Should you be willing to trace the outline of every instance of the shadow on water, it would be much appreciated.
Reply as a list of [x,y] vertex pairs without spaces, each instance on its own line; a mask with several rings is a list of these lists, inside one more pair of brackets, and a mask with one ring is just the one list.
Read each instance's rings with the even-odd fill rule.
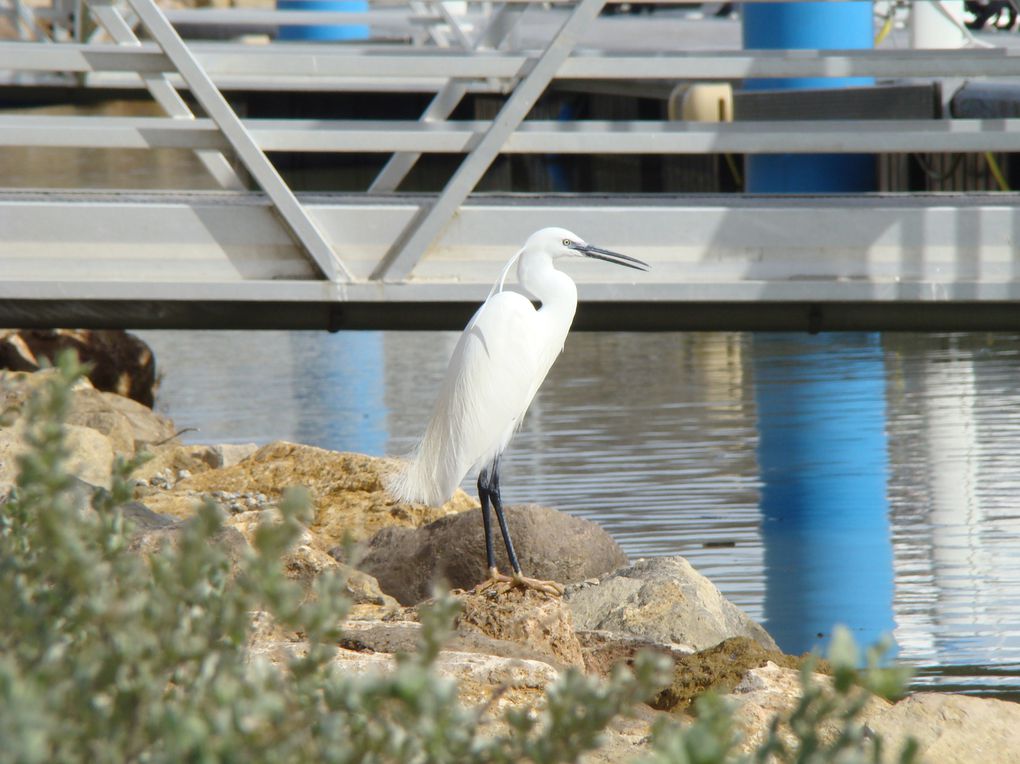
[[[752,617],[766,623],[788,650],[811,646],[835,621],[849,622],[865,639],[892,628],[900,658],[920,667],[917,685],[1012,697],[1020,691],[1020,405],[1020,337],[1013,335],[879,335],[607,334],[572,334],[505,460],[504,491],[509,502],[537,501],[595,520],[608,529],[632,557],[681,553]],[[145,332],[164,369],[159,404],[180,426],[202,428],[189,436],[194,442],[296,440],[334,449],[396,454],[408,451],[423,426],[457,334],[453,333]]]

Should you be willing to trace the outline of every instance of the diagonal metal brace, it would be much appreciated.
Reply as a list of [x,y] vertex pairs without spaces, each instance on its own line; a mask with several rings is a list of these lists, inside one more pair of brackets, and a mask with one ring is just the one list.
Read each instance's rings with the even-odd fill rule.
[[[177,119],[193,120],[195,116],[167,78],[165,73],[140,74],[149,92],[167,115]],[[92,2],[91,9],[92,15],[115,43],[127,46],[140,46],[141,44],[131,27],[111,0],[100,0]],[[222,188],[238,191],[244,191],[246,186],[221,152],[198,150],[194,153]]]
[[[489,23],[472,47],[473,50],[485,50],[497,48],[501,42],[513,32],[519,19],[526,9],[526,5],[504,4],[493,15]],[[420,118],[421,122],[445,121],[462,100],[468,89],[465,81],[452,79],[447,81],[434,97]],[[370,192],[394,192],[421,156],[421,152],[401,152],[393,155],[369,187]]]
[[328,280],[347,282],[352,280],[351,275],[335,255],[330,246],[279,174],[263,153],[228,103],[169,22],[152,0],[128,0],[141,22],[174,66],[208,116],[215,122],[241,161],[275,206],[276,211]]
[[573,12],[564,23],[528,74],[524,77],[472,151],[467,155],[438,198],[431,206],[422,208],[409,224],[371,276],[374,280],[400,281],[406,278],[421,257],[441,233],[499,153],[506,141],[524,119],[576,45],[580,36],[598,15],[607,0],[579,0]]

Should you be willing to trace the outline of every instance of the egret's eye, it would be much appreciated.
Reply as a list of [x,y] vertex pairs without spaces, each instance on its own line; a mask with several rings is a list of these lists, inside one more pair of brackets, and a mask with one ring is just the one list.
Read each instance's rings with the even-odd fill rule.
[[564,246],[569,247],[571,246],[572,242],[568,239],[564,239],[562,243],[563,243]]

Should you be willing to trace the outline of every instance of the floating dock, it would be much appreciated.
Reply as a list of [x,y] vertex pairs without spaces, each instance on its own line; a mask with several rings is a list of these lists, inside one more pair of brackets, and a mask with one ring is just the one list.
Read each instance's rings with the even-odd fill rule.
[[[714,156],[772,153],[979,154],[1020,152],[1019,118],[773,119],[695,123],[678,119],[540,119],[532,110],[552,86],[672,91],[690,83],[785,77],[873,77],[892,82],[973,79],[1011,82],[1020,76],[1020,51],[1009,47],[950,50],[748,51],[704,47],[732,35],[733,24],[684,20],[677,30],[706,25],[695,46],[667,38],[672,16],[662,16],[646,39],[611,45],[612,30],[636,29],[634,18],[599,17],[606,0],[567,4],[505,3],[455,17],[443,3],[420,3],[343,16],[346,23],[386,24],[390,38],[336,44],[184,40],[175,25],[232,24],[248,30],[310,21],[300,12],[195,10],[163,13],[151,0],[129,0],[125,7],[93,1],[58,35],[54,23],[23,23],[48,38],[0,42],[0,66],[14,83],[148,91],[166,117],[0,114],[0,146],[27,148],[193,150],[220,190],[0,189],[0,325],[287,328],[458,328],[487,293],[502,264],[531,232],[545,225],[563,225],[597,244],[641,258],[653,266],[646,275],[579,262],[564,266],[579,283],[578,329],[1020,329],[1020,208],[1013,192],[882,193],[806,196],[653,193],[481,193],[478,183],[499,156]],[[416,120],[250,119],[236,112],[223,93],[240,89],[333,93],[424,92],[428,106]],[[390,156],[374,180],[358,193],[294,193],[266,152]],[[421,154],[462,156],[440,191],[421,193],[399,191]],[[490,119],[451,119],[463,99],[477,92],[498,97],[499,107]],[[337,23],[339,14],[309,14],[317,22]]]

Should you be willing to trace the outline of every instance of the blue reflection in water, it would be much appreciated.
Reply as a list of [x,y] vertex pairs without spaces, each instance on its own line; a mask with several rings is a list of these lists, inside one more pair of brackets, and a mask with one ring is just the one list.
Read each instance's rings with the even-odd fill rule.
[[879,335],[799,336],[763,334],[754,336],[754,384],[758,415],[762,526],[766,585],[764,625],[786,652],[797,653],[823,645],[837,622],[849,626],[859,643],[869,644],[893,630],[893,563],[886,491],[888,469],[885,424],[885,373]]
[[322,342],[324,335],[298,335],[297,342],[318,342],[320,351],[300,353],[308,359],[294,381],[296,400],[301,401],[307,410],[297,421],[297,437],[302,442],[318,444],[331,449],[353,451],[379,456],[385,454],[389,436],[387,421],[388,410],[384,400],[385,388],[385,373],[382,331],[364,331],[330,335]]

